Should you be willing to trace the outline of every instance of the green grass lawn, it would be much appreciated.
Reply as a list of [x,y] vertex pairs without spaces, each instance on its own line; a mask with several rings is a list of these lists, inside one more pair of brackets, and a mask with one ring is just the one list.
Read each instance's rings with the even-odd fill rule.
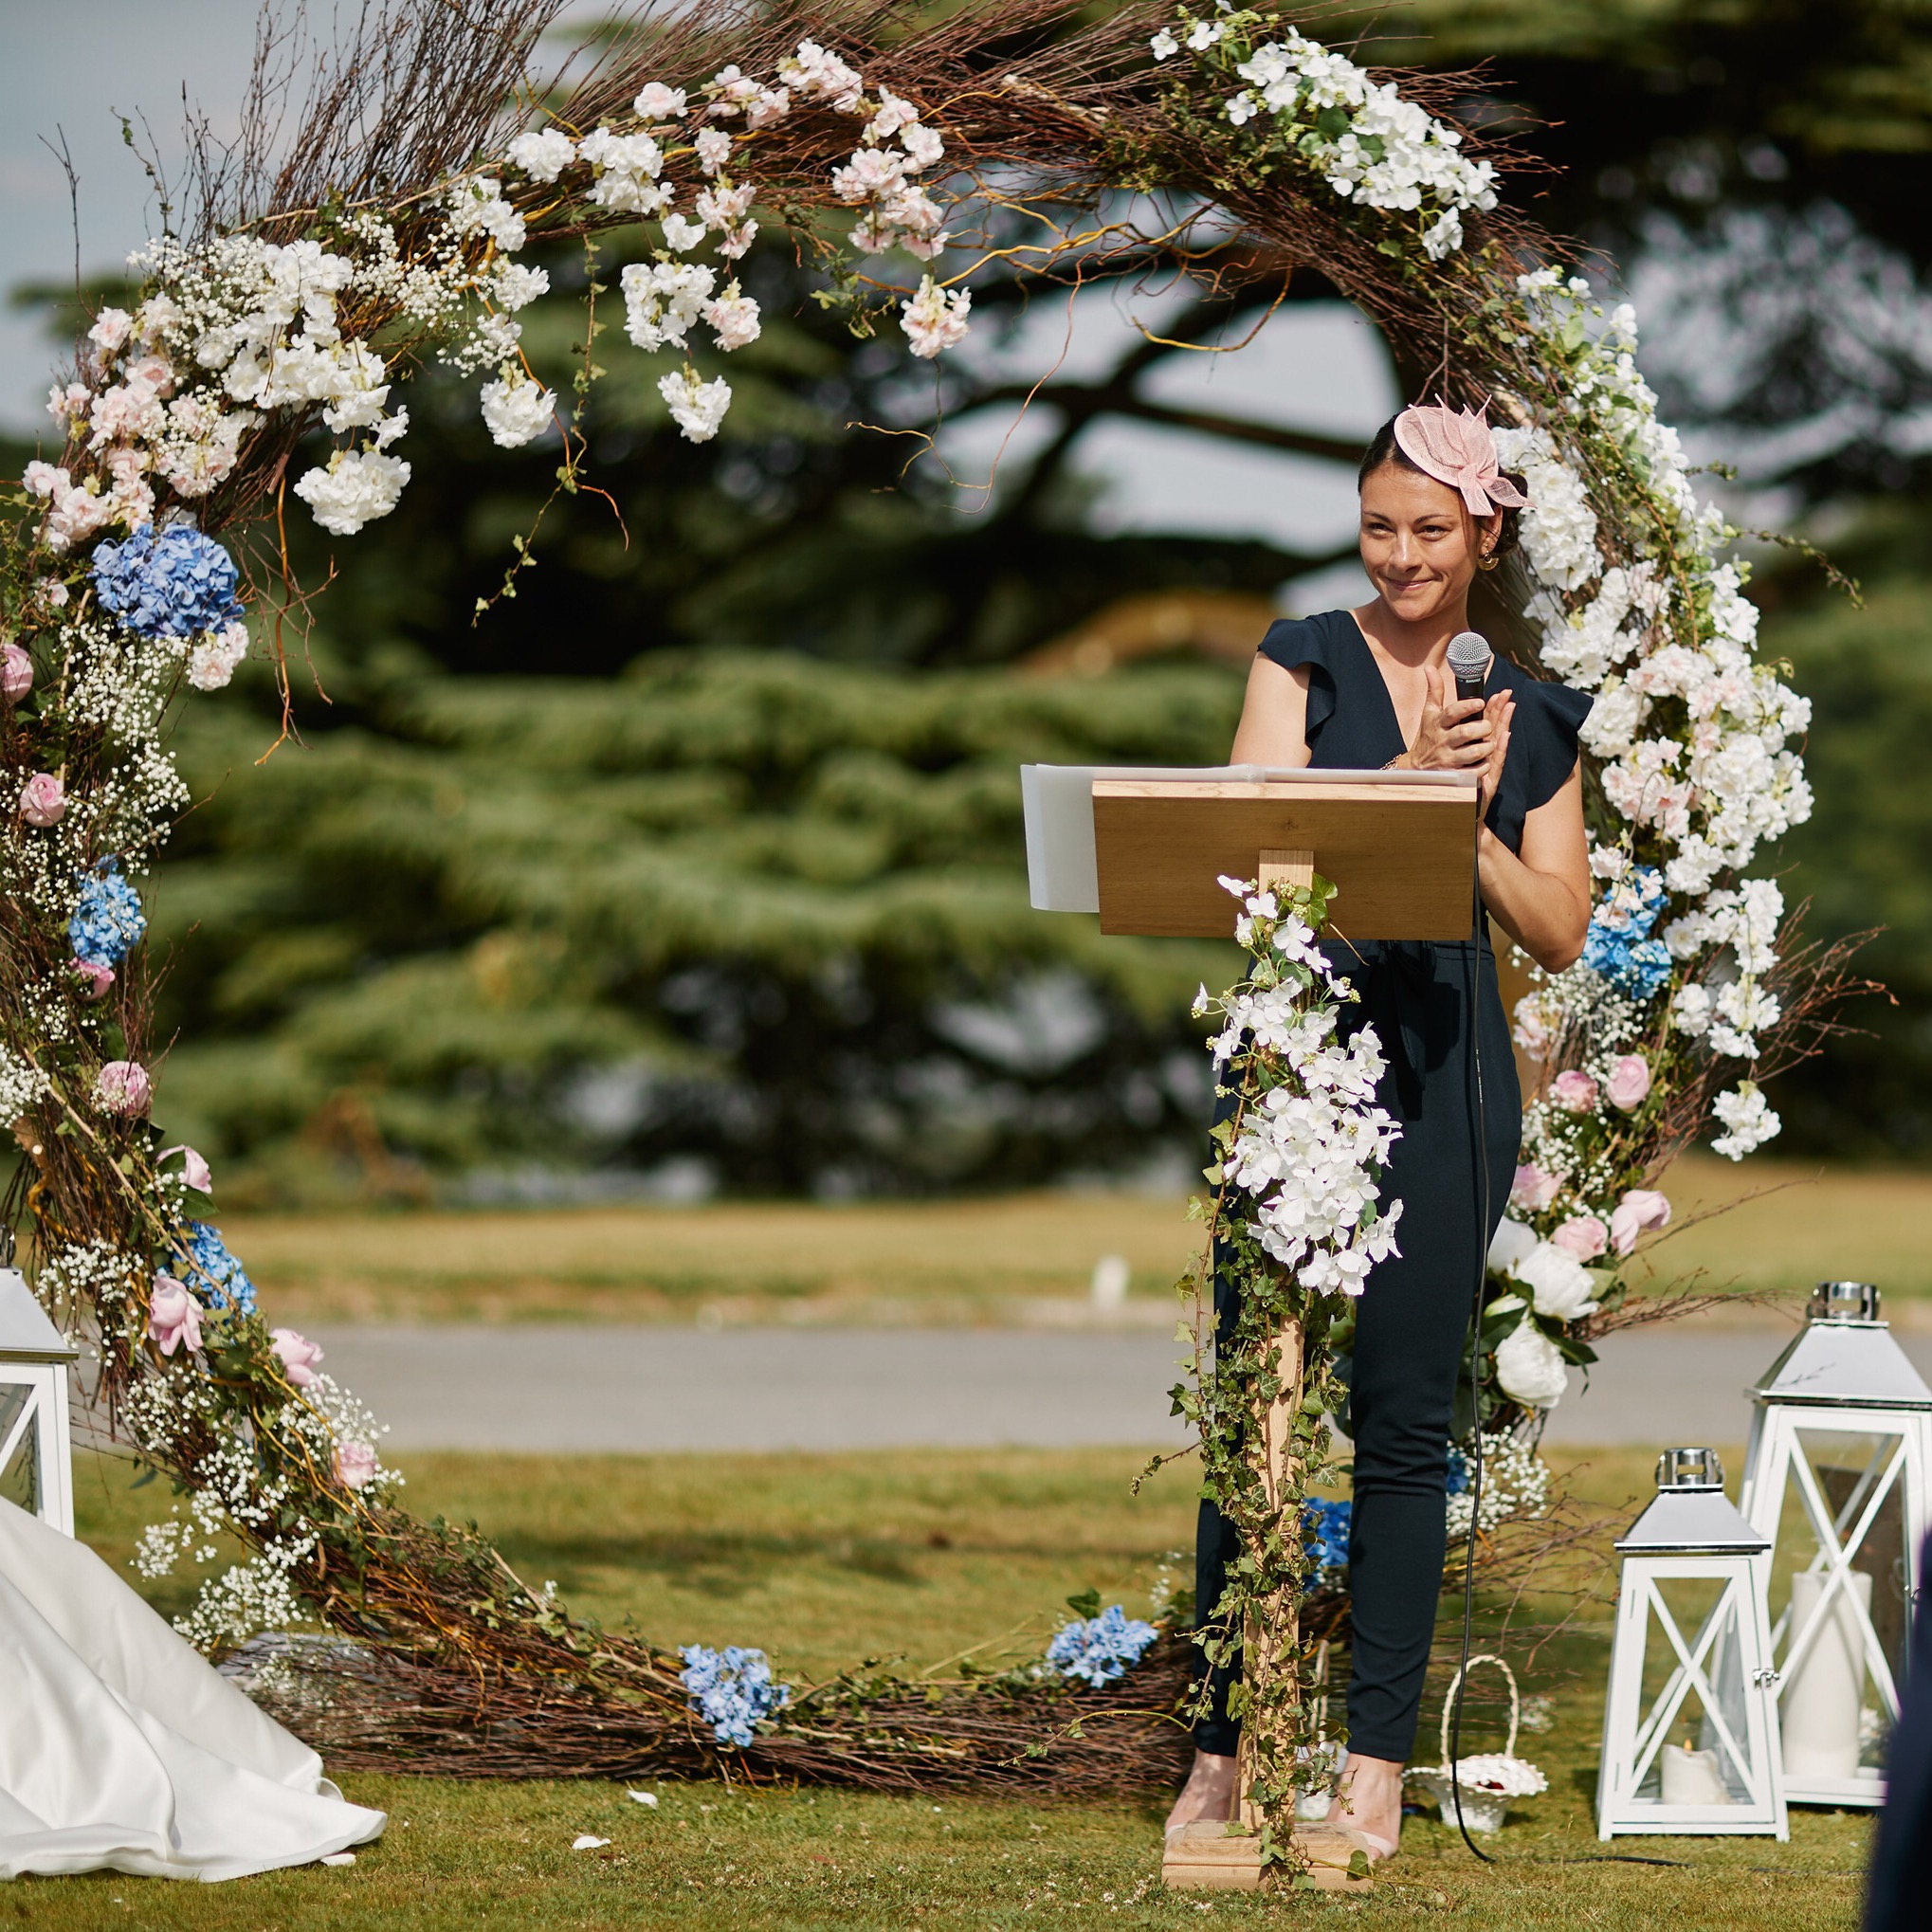
[[[1099,1194],[1045,1194],[967,1201],[857,1204],[733,1203],[688,1207],[223,1217],[228,1242],[246,1260],[273,1319],[289,1322],[498,1321],[788,1321],[966,1323],[1034,1319],[1078,1310],[1099,1256],[1119,1253],[1131,1267],[1130,1302],[1164,1321],[1170,1288],[1199,1245],[1182,1199]],[[1736,1166],[1712,1157],[1687,1157],[1665,1178],[1680,1225],[1654,1248],[1649,1286],[1695,1274],[1704,1285],[1798,1294],[1824,1276],[1874,1279],[1895,1297],[1932,1296],[1932,1176],[1832,1171],[1760,1159]],[[1741,1197],[1744,1203],[1712,1219],[1696,1218]]]
[[[1595,1840],[1590,1815],[1609,1629],[1605,1606],[1585,1606],[1569,1631],[1531,1659],[1521,1638],[1508,1646],[1530,1687],[1554,1695],[1554,1728],[1520,1744],[1549,1775],[1551,1791],[1519,1810],[1482,1867],[1432,1815],[1407,1821],[1403,1856],[1369,1900],[1167,1895],[1157,1886],[1160,1796],[1106,1806],[992,1804],[664,1785],[648,1810],[610,1783],[451,1784],[424,1779],[348,1777],[351,1795],[392,1813],[391,1831],[350,1869],[315,1868],[205,1888],[107,1877],[25,1883],[0,1891],[0,1920],[89,1932],[116,1923],[195,1932],[352,1932],[365,1926],[870,1928],[1246,1924],[1295,1922],[1631,1928],[1846,1928],[1854,1925],[1870,1821],[1861,1814],[1800,1812],[1787,1847],[1766,1839]],[[880,1453],[817,1457],[404,1457],[413,1507],[477,1518],[528,1577],[555,1577],[574,1606],[671,1640],[762,1644],[783,1668],[805,1676],[866,1654],[902,1653],[913,1669],[991,1638],[1021,1653],[1039,1649],[1066,1595],[1090,1585],[1139,1610],[1165,1553],[1190,1542],[1194,1498],[1185,1466],[1130,1494],[1139,1456],[1119,1450]],[[82,1533],[116,1560],[124,1559],[139,1523],[168,1509],[158,1485],[133,1491],[124,1466],[88,1469],[80,1485]],[[1618,1503],[1648,1487],[1648,1456],[1625,1450],[1573,1464],[1577,1492]],[[611,1840],[596,1851],[569,1849],[585,1832]],[[1535,1603],[1532,1617],[1577,1606]]]

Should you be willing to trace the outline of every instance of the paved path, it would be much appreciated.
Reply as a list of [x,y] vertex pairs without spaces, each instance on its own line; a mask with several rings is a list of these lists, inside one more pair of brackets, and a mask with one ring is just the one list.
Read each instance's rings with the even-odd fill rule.
[[[391,1425],[390,1447],[579,1451],[755,1450],[1177,1443],[1181,1428],[1167,1413],[1177,1350],[1169,1337],[1129,1333],[1068,1334],[978,1330],[687,1329],[662,1327],[351,1327],[319,1333],[331,1370]],[[1742,1444],[1750,1414],[1741,1389],[1775,1359],[1793,1329],[1678,1325],[1612,1338],[1586,1391],[1576,1387],[1551,1418],[1551,1443],[1591,1445]],[[1899,1337],[1921,1371],[1932,1378],[1932,1334]]]

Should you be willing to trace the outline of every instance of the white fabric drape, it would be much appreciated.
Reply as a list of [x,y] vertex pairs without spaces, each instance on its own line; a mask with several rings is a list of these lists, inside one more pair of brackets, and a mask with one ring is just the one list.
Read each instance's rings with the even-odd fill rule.
[[307,1863],[379,1836],[386,1814],[349,1804],[324,1777],[319,1759],[221,1676],[91,1550],[0,1500],[0,1877],[115,1869],[132,1874],[215,1881]]

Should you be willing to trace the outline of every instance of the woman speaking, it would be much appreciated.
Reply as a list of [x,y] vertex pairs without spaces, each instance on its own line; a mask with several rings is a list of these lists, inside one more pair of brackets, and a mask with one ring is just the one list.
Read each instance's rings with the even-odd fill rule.
[[[1329,957],[1359,993],[1341,1028],[1373,1023],[1389,1064],[1376,1098],[1402,1124],[1381,1193],[1403,1203],[1399,1252],[1373,1268],[1358,1308],[1346,1419],[1354,1444],[1350,1577],[1353,1637],[1346,1772],[1329,1818],[1357,1832],[1372,1856],[1392,1855],[1399,1834],[1402,1771],[1413,1741],[1446,1558],[1446,1456],[1478,1259],[1502,1218],[1522,1127],[1509,1033],[1486,933],[1482,943],[1328,943]],[[1580,956],[1591,906],[1577,738],[1591,699],[1495,660],[1485,699],[1458,700],[1445,662],[1449,642],[1466,628],[1473,575],[1500,563],[1526,501],[1517,482],[1500,473],[1493,435],[1480,416],[1445,408],[1408,408],[1376,435],[1359,468],[1361,562],[1376,595],[1363,607],[1274,624],[1259,647],[1232,750],[1233,761],[1285,767],[1477,772],[1484,804],[1477,869],[1487,915],[1542,967],[1558,971]],[[1214,1673],[1211,1714],[1196,1726],[1194,1765],[1168,1826],[1235,1814],[1237,1727],[1225,1710],[1232,1670]],[[1196,1613],[1212,1622],[1235,1549],[1232,1532],[1212,1503],[1202,1503],[1197,1539]],[[1480,1049],[1489,1073],[1483,1098],[1488,1173],[1499,1177],[1485,1204],[1467,1036],[1469,973],[1474,969]],[[1218,1321],[1233,1320],[1226,1279],[1217,1282]]]

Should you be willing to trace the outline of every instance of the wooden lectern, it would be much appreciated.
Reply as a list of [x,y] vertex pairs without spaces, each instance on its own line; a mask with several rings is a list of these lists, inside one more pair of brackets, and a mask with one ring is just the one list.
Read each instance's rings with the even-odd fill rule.
[[[1040,909],[1098,911],[1103,934],[1231,938],[1240,907],[1219,878],[1306,885],[1317,871],[1337,885],[1327,934],[1338,939],[1465,939],[1470,937],[1478,796],[1475,775],[1224,768],[1200,772],[1037,766],[1022,767],[1032,904]],[[1239,1821],[1184,1826],[1164,1850],[1162,1879],[1173,1887],[1254,1890],[1265,1885],[1255,1808],[1245,1795]],[[1300,1324],[1291,1324],[1278,1339],[1284,1393],[1256,1421],[1251,1442],[1268,1497],[1278,1508],[1295,1484],[1288,1425],[1300,1403]],[[1322,1825],[1303,1825],[1294,1833],[1317,1888],[1363,1891],[1370,1882],[1348,1872],[1353,1845],[1340,1832]],[[1284,1601],[1263,1629],[1246,1632],[1247,1656],[1296,1647],[1298,1605]],[[1237,1777],[1244,1794],[1252,1780],[1247,1750]]]

